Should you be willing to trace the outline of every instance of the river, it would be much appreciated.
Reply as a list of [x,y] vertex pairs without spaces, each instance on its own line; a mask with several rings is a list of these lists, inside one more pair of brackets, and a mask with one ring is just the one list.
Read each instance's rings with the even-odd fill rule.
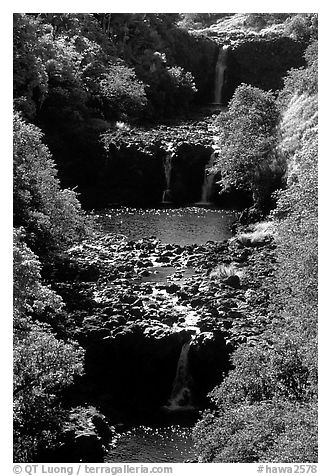
[[[184,246],[194,244],[203,245],[209,241],[222,241],[232,237],[231,226],[236,216],[235,212],[209,207],[190,206],[192,207],[174,208],[168,207],[147,209],[122,207],[103,210],[94,214],[103,232],[121,234],[126,236],[133,241],[152,236],[164,243]],[[138,462],[142,463],[165,462],[177,463],[195,459],[195,453],[191,434],[192,426],[197,418],[197,411],[186,417],[181,414],[177,415],[170,411],[168,415],[160,410],[160,415],[154,421],[142,422],[135,422],[119,429],[113,445],[106,457],[105,462]],[[165,282],[177,270],[170,266],[155,267],[154,274],[142,280],[158,283]],[[183,279],[189,278],[194,271],[189,266],[186,270],[182,270]]]

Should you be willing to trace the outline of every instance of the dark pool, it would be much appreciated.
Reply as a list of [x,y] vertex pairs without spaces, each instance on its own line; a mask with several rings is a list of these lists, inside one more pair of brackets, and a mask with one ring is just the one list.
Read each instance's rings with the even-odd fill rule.
[[236,216],[235,212],[216,209],[195,207],[175,208],[145,209],[123,207],[116,209],[107,209],[97,214],[97,218],[104,231],[126,235],[129,239],[136,240],[145,237],[155,236],[164,243],[175,243],[180,245],[193,244],[203,244],[209,241],[221,241],[231,237],[231,226]]

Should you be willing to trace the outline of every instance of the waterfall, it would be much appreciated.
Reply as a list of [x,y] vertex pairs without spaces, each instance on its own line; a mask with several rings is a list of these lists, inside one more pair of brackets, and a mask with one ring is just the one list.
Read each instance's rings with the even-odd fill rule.
[[222,90],[224,82],[224,77],[225,71],[227,67],[227,60],[229,45],[226,45],[221,47],[219,52],[215,70],[215,76],[214,99],[214,104],[221,105],[222,103]]
[[189,372],[189,353],[190,349],[191,341],[190,341],[183,344],[177,365],[176,374],[173,384],[171,395],[167,405],[164,407],[168,410],[191,410],[195,409],[195,408],[192,402],[192,398],[191,389],[193,380]]
[[162,201],[162,203],[169,203],[171,200],[171,191],[170,186],[172,167],[172,160],[174,153],[173,145],[174,144],[170,143],[168,145],[167,154],[163,160],[163,164],[166,182],[166,188],[163,192]]
[[205,167],[204,178],[201,191],[201,196],[200,200],[197,204],[205,205],[210,203],[210,201],[215,173],[210,170],[214,163],[215,157],[215,150],[211,155],[209,160]]

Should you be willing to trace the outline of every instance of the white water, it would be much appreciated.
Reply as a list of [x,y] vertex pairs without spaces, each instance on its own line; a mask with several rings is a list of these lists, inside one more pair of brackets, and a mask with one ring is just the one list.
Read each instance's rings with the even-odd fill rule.
[[172,160],[174,153],[173,146],[172,142],[168,144],[167,154],[163,162],[165,176],[166,182],[166,188],[163,193],[162,199],[162,203],[170,203],[171,201],[171,193],[170,184],[171,180],[172,164]]
[[211,155],[209,160],[205,167],[204,180],[201,191],[201,197],[198,203],[196,204],[201,205],[206,205],[210,204],[210,202],[214,180],[215,173],[210,170],[212,167],[214,163],[215,157],[215,153],[214,151]]
[[224,82],[224,75],[227,68],[227,60],[229,45],[225,45],[220,48],[215,70],[215,76],[214,99],[214,103],[218,105],[222,105],[222,90]]
[[192,383],[192,378],[189,371],[189,353],[190,349],[191,341],[189,341],[183,344],[180,355],[178,361],[175,378],[173,384],[171,395],[168,403],[164,408],[171,411],[186,410],[191,410],[195,409],[192,400],[192,395],[191,391]]

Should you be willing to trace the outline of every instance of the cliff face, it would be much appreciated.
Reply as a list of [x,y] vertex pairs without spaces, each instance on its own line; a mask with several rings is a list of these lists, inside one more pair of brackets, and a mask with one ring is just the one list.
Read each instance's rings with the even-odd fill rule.
[[[59,167],[59,174],[64,186],[78,186],[84,208],[100,208],[115,204],[137,204],[142,206],[159,204],[167,187],[164,166],[164,162],[169,144],[173,144],[175,152],[173,157],[170,184],[172,202],[180,204],[196,203],[200,200],[206,165],[213,150],[213,116],[210,109],[215,97],[215,73],[220,47],[226,44],[230,46],[228,50],[226,67],[224,72],[222,92],[222,104],[227,105],[239,83],[246,83],[267,90],[277,91],[282,87],[282,78],[290,68],[297,68],[304,64],[303,53],[307,43],[300,41],[296,41],[287,36],[265,37],[258,35],[243,35],[239,39],[220,35],[212,38],[178,29],[172,32],[172,40],[166,47],[169,64],[178,65],[193,74],[197,89],[195,101],[199,108],[193,115],[197,120],[185,118],[172,122],[170,126],[155,126],[151,128],[133,127],[119,138],[114,124],[104,122],[101,129],[84,126],[75,132],[67,133],[60,140],[46,136]],[[245,207],[251,205],[251,197],[236,190],[229,190],[220,197],[218,187],[214,184],[211,201],[221,206],[230,207]],[[109,143],[107,152],[103,148],[98,138],[110,124],[112,128],[105,133],[116,138]]]
[[288,37],[270,39],[252,39],[242,42],[231,49],[228,60],[227,79],[224,90],[224,95],[227,100],[230,100],[236,87],[243,82],[267,91],[270,90],[275,91],[281,89],[283,85],[283,77],[289,69],[304,66],[304,61],[303,54],[307,45],[303,42],[296,41]]

